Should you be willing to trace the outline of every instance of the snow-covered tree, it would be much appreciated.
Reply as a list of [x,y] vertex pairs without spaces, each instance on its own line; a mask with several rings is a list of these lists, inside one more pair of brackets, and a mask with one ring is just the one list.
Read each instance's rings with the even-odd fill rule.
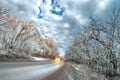
[[110,10],[110,11],[106,13],[104,17],[97,18],[99,17],[95,16],[90,17],[88,24],[85,26],[85,30],[87,28],[86,32],[73,42],[73,43],[66,52],[66,56],[65,56],[67,61],[74,61],[74,62],[86,64],[90,66],[95,70],[101,73],[105,74],[109,76],[113,76],[117,75],[120,71],[120,61],[119,63],[120,57],[119,58],[120,51],[120,32],[120,8],[114,7],[114,8]]
[[36,26],[34,22],[19,18],[19,16],[11,16],[8,9],[1,6],[0,7],[0,57],[2,54],[2,58],[1,56],[0,59],[1,61],[3,56],[4,57],[6,55],[12,56],[16,56],[17,57],[22,55],[22,57],[21,58],[25,56],[29,57],[33,56],[53,58],[57,56],[58,55],[58,51],[57,46],[55,42],[52,38],[43,37],[43,36],[40,32]]

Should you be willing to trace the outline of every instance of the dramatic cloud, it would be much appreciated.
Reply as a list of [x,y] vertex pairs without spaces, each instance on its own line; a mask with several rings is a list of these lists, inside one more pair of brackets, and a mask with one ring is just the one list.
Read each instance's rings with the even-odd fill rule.
[[31,20],[35,21],[37,25],[40,25],[40,29],[43,31],[46,36],[53,37],[57,43],[61,52],[61,53],[65,53],[64,52],[74,39],[78,36],[78,32],[82,32],[83,28],[82,25],[86,24],[87,20],[88,20],[87,17],[89,15],[99,15],[104,12],[104,10],[108,9],[111,4],[113,0],[23,0],[2,0],[2,2],[3,4],[11,6],[11,7],[13,10],[13,14],[18,13],[19,13],[21,17]]

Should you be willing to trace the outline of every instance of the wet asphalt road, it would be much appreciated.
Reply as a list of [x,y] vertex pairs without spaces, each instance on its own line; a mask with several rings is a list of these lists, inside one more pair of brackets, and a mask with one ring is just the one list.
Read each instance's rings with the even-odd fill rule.
[[[48,61],[47,59],[47,61],[31,62],[0,62],[0,80],[44,80],[51,76],[52,79],[52,76],[59,76],[57,75],[60,74],[55,72],[59,71],[57,72],[61,71],[64,72],[63,67],[64,69],[64,62],[60,62],[62,63],[56,65],[56,63],[55,65],[52,61]],[[55,78],[52,80],[56,80]],[[57,74],[52,74],[55,73]],[[48,80],[50,80],[49,78]]]

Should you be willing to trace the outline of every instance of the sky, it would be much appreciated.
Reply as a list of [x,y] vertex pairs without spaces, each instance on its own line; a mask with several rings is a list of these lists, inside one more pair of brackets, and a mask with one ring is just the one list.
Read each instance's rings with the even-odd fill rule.
[[[22,18],[24,18],[30,20],[35,21],[36,25],[38,25],[40,30],[42,31],[44,35],[50,37],[54,38],[59,48],[59,51],[62,53],[64,53],[67,48],[71,45],[74,40],[78,35],[78,33],[82,33],[83,31],[83,25],[87,24],[89,14],[90,15],[95,15],[102,16],[106,9],[109,9],[111,5],[112,5],[114,0],[2,0],[2,4],[10,6],[12,10],[12,13],[13,15],[17,13]],[[120,0],[116,0],[114,1],[118,1]]]

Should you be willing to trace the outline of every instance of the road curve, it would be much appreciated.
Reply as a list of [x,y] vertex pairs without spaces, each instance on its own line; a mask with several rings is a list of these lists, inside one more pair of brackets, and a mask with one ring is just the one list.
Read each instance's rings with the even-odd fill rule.
[[64,66],[57,70],[53,73],[41,80],[74,80],[70,74],[68,72],[69,69],[71,69],[69,64],[65,63]]
[[39,62],[10,62],[0,63],[0,80],[44,80],[42,79],[48,76],[56,71],[61,68],[64,64],[64,62],[60,62],[62,63],[55,65],[57,64],[55,64],[50,61],[43,61]]

